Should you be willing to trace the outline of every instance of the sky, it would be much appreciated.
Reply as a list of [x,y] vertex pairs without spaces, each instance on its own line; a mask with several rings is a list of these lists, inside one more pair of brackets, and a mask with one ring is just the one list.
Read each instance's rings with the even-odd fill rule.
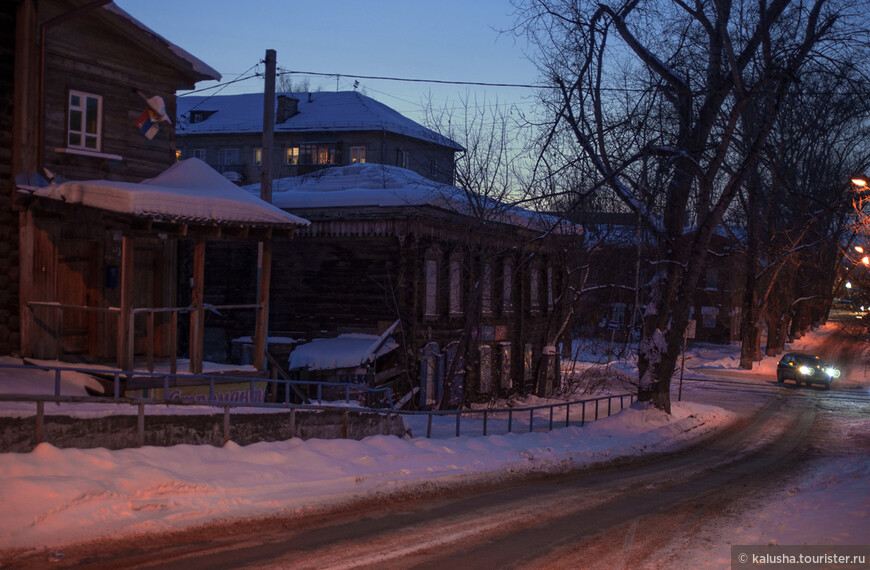
[[[292,440],[240,446],[231,442],[222,447],[185,445],[123,449],[61,449],[44,442],[28,453],[0,453],[0,567],[15,549],[49,549],[52,563],[62,559],[66,545],[100,537],[120,537],[185,528],[219,520],[280,514],[290,517],[347,501],[406,492],[416,487],[479,481],[505,473],[558,471],[568,464],[578,467],[687,446],[738,421],[740,414],[692,401],[693,390],[702,390],[695,382],[686,388],[684,402],[673,402],[673,416],[639,404],[584,426],[529,433],[515,425],[515,432],[451,437],[453,419],[433,428],[433,440],[420,436],[425,430],[423,418],[406,420],[416,437],[371,436],[362,440]],[[855,453],[808,461],[797,477],[738,516],[726,513],[716,525],[706,525],[693,540],[705,546],[670,554],[660,567],[730,568],[730,544],[870,544],[870,527],[866,523],[870,501],[870,458]],[[52,373],[26,372],[0,367],[0,393],[54,393],[54,377]],[[739,344],[690,350],[689,361],[697,374],[710,369],[736,369],[739,361]],[[767,358],[748,376],[742,375],[736,382],[769,384],[778,359]],[[46,405],[46,412],[93,417],[95,404]],[[62,376],[61,394],[83,395],[87,376]],[[834,324],[791,344],[791,350],[810,350]],[[34,412],[21,410],[22,403],[0,403],[0,415],[25,418]],[[756,408],[765,403],[746,391],[732,393]],[[371,561],[364,554],[346,553],[359,566]],[[854,430],[867,430],[869,420],[855,417]],[[425,536],[412,546],[422,550],[433,546]],[[384,556],[409,554],[377,552],[381,564]],[[14,363],[12,357],[0,357],[0,363]],[[533,397],[523,405],[542,403]]]
[[[536,84],[537,71],[525,55],[525,41],[503,33],[515,23],[510,0],[441,0],[437,2],[416,0],[371,0],[367,2],[336,0],[326,3],[279,0],[115,0],[116,4],[162,36],[196,56],[221,73],[224,83],[265,68],[261,63],[267,49],[277,50],[277,69],[335,74],[431,79],[447,81],[524,84]],[[529,105],[533,89],[474,87],[361,79],[359,89],[418,122],[429,94],[437,107],[459,104],[462,97],[471,96],[487,103]],[[312,90],[352,90],[354,78],[308,76]],[[264,82],[260,77],[227,86],[221,94],[262,92]],[[292,76],[304,81],[306,75]]]

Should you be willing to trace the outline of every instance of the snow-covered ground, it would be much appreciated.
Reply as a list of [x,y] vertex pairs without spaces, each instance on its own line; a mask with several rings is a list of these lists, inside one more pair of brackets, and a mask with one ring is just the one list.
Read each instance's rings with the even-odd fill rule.
[[[588,425],[545,432],[435,439],[376,436],[361,440],[295,440],[250,445],[149,447],[111,451],[103,449],[59,449],[44,443],[29,453],[0,453],[0,550],[19,548],[53,548],[88,539],[124,536],[183,528],[236,517],[300,513],[349,500],[410,490],[417,484],[447,484],[495,476],[505,472],[555,470],[681,447],[737,420],[737,414],[716,407],[684,401],[674,404],[672,416],[638,405]],[[728,544],[786,544],[819,543],[811,521],[827,521],[830,539],[843,544],[869,544],[870,532],[866,524],[870,502],[870,459],[851,458],[812,466],[801,481],[763,503],[745,518],[711,532],[719,548],[703,562],[728,567]],[[735,369],[737,345],[695,349],[690,352],[687,367]],[[33,378],[0,371],[0,393],[36,391]],[[63,376],[62,393],[84,395],[85,379]],[[38,375],[40,392],[54,393],[54,376]],[[776,359],[766,359],[756,372],[770,380]],[[790,348],[813,342],[812,334]],[[0,412],[12,405],[0,402]]]

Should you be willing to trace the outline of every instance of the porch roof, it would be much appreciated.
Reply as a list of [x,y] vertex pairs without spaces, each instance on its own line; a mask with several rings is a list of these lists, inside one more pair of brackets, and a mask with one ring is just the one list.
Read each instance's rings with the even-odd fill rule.
[[27,189],[35,196],[81,205],[158,222],[167,222],[183,224],[202,224],[235,227],[262,227],[287,229],[310,225],[308,221],[278,208],[241,189],[199,159],[191,158],[174,164],[158,176],[136,183],[105,180],[70,181]]

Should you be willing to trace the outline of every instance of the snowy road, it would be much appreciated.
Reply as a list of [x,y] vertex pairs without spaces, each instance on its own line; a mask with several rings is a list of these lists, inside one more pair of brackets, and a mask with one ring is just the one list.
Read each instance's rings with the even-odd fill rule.
[[497,486],[415,496],[306,522],[276,520],[229,525],[206,536],[186,532],[181,543],[155,542],[153,548],[141,543],[125,551],[84,557],[89,567],[110,567],[122,558],[126,567],[149,568],[278,567],[307,568],[459,568],[558,567],[611,568],[712,566],[728,568],[727,526],[759,504],[791,489],[803,470],[816,461],[869,453],[867,395],[859,390],[830,391],[791,388],[776,383],[717,378],[704,382],[695,381],[684,384],[684,397],[753,413],[750,418],[700,446],[682,453],[582,472],[506,481]]

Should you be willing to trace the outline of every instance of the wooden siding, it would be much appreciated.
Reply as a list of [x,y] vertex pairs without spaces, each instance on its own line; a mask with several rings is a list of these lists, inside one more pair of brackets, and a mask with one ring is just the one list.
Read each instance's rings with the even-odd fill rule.
[[13,142],[14,70],[15,34],[17,4],[13,2],[4,2],[0,7],[0,354],[8,354],[18,349],[20,334],[19,328],[18,297],[19,286],[18,215],[13,209],[14,187],[12,180]]
[[[157,175],[174,162],[174,134],[170,125],[162,124],[158,135],[152,140],[147,139],[134,124],[145,107],[145,102],[135,89],[148,97],[159,95],[166,101],[168,116],[174,116],[174,89],[183,77],[179,72],[137,45],[98,18],[78,17],[49,28],[47,35],[44,157],[47,167],[61,177],[75,179],[104,179],[136,182]],[[102,97],[103,113],[101,153],[121,156],[122,160],[85,156],[55,151],[66,147],[68,94],[71,89]],[[41,20],[59,13],[60,3],[47,4]]]

